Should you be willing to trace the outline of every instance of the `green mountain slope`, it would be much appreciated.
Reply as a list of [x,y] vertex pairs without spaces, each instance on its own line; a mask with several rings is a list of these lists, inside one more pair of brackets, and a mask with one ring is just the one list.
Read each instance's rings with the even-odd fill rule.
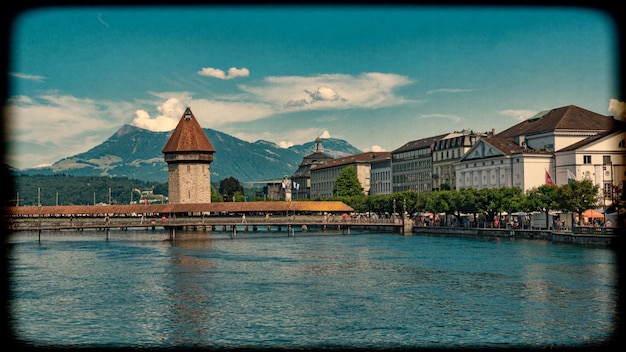
[[[103,143],[83,153],[61,159],[49,167],[23,170],[17,172],[27,175],[45,175],[62,174],[76,176],[117,176],[146,181],[167,182],[167,167],[161,151],[172,132],[152,132],[126,124]],[[216,150],[211,167],[212,183],[232,176],[243,182],[274,179],[293,174],[304,156],[313,153],[315,145],[314,141],[284,149],[268,141],[247,142],[211,129],[203,129]],[[323,145],[325,152],[337,158],[362,152],[342,139],[323,139]]]

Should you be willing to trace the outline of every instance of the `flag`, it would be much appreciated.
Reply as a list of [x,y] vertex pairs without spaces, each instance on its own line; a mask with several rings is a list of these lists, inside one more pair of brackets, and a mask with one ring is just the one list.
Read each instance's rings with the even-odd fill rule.
[[546,168],[545,173],[545,184],[548,185],[555,185],[551,176],[547,170]]
[[568,169],[567,171],[567,175],[568,183],[569,184],[575,181],[576,181],[576,175],[574,174]]

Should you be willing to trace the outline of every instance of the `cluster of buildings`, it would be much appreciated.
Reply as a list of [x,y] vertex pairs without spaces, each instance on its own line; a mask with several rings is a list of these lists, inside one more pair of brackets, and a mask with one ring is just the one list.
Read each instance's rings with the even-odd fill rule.
[[[354,167],[365,195],[382,195],[408,191],[427,193],[438,189],[489,188],[518,187],[524,192],[544,184],[563,185],[572,180],[590,179],[600,190],[605,206],[612,204],[616,196],[622,197],[626,182],[626,122],[572,105],[542,112],[499,133],[492,131],[481,133],[469,130],[456,131],[411,141],[390,152],[367,152],[336,159],[324,152],[321,138],[316,139],[314,152],[305,156],[294,174],[266,186],[264,192],[269,199],[306,200],[332,197],[336,179],[343,169],[349,166]],[[168,166],[169,203],[210,203],[210,167],[215,149],[188,107],[162,151]],[[619,195],[614,194],[616,189],[622,190]]]
[[299,186],[291,194],[292,199],[314,199],[332,197],[335,180],[344,167],[354,166],[365,195],[381,195],[407,191],[422,192],[444,189],[518,187],[524,192],[544,184],[563,185],[572,180],[589,179],[599,187],[606,207],[614,201],[615,189],[624,189],[626,185],[626,123],[573,105],[569,105],[542,112],[499,133],[492,131],[481,133],[469,130],[457,131],[411,141],[390,152],[368,152],[340,158],[334,158],[324,152],[321,138],[316,139],[314,152],[304,158],[291,178],[291,184]]

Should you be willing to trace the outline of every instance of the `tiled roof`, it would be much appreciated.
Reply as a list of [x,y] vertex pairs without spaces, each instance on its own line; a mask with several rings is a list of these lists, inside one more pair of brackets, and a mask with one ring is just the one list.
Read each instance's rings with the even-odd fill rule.
[[205,152],[214,153],[215,149],[209,140],[204,131],[189,108],[187,108],[184,113],[179,122],[162,151],[164,153],[189,152]]
[[391,152],[367,152],[335,159],[331,159],[322,164],[316,164],[311,166],[311,169],[314,170],[348,164],[370,162],[374,160],[382,159],[391,157]]
[[611,117],[599,114],[573,105],[553,109],[535,116],[509,128],[495,135],[495,137],[514,137],[552,131],[596,131],[600,132],[614,128],[616,125],[616,120]]
[[626,123],[618,121],[618,126],[612,129],[598,134],[593,136],[588,137],[578,142],[561,149],[557,152],[569,151],[574,150],[606,137],[613,134],[626,131]]
[[429,147],[434,143],[439,140],[448,135],[448,133],[442,134],[437,136],[429,137],[421,139],[408,142],[402,146],[392,151],[393,154],[401,152],[420,149],[424,148]]
[[482,140],[495,148],[499,150],[506,155],[510,155],[516,153],[522,152],[525,148],[516,143],[514,139],[510,138],[487,137],[482,139]]
[[343,202],[333,201],[275,201],[273,202],[222,202],[187,204],[108,205],[66,206],[34,206],[4,207],[4,213],[8,215],[26,216],[31,215],[60,215],[81,214],[88,215],[111,214],[141,214],[146,213],[151,214],[184,213],[191,212],[195,213],[204,212],[265,212],[295,211],[314,212],[322,211],[333,212],[350,212],[355,210]]

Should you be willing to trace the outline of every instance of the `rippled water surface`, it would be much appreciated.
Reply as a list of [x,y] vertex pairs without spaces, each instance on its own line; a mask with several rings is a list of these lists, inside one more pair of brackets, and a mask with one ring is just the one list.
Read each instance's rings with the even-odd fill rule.
[[575,346],[601,343],[611,338],[616,315],[617,257],[610,249],[520,240],[362,234],[341,235],[313,234],[240,236],[234,239],[218,234],[179,235],[172,243],[159,231],[112,232],[109,240],[99,233],[44,233],[39,241],[36,233],[13,234],[9,260],[12,324],[16,337],[27,344],[72,346],[143,347],[199,346],[204,347],[453,347]]

